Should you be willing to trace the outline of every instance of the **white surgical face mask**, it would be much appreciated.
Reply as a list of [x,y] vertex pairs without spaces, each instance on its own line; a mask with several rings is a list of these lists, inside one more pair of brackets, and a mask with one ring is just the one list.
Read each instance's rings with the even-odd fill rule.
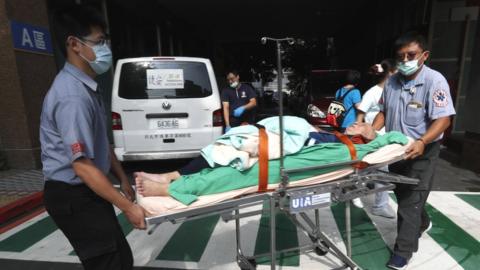
[[79,54],[84,60],[88,62],[90,66],[95,72],[95,73],[99,75],[105,73],[111,67],[112,63],[112,53],[108,45],[106,44],[101,44],[93,46],[90,46],[84,42],[79,39],[78,39],[81,43],[92,49],[95,55],[95,60],[91,61],[87,59],[81,54]]
[[237,87],[239,83],[236,81],[235,81],[231,83],[230,86],[230,87],[235,88]]
[[398,71],[402,74],[402,75],[407,76],[414,74],[423,64],[422,65],[418,65],[419,59],[416,59],[412,60],[404,62],[399,62],[397,66]]

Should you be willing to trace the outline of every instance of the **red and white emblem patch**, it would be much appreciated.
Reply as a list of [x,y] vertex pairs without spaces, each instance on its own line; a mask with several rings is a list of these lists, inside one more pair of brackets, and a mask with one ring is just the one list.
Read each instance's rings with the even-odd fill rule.
[[433,101],[436,107],[443,107],[447,106],[448,102],[447,95],[445,91],[443,90],[436,90],[433,95]]
[[71,145],[72,155],[73,153],[73,155],[84,152],[85,149],[84,144],[82,144],[78,142],[77,142]]

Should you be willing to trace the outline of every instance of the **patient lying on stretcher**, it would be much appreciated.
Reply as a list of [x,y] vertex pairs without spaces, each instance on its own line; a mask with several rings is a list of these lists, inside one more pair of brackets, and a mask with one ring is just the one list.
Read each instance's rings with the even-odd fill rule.
[[[169,187],[172,181],[178,179],[183,175],[188,175],[196,173],[206,168],[210,168],[211,164],[202,156],[201,156],[193,160],[188,164],[177,171],[160,174],[153,174],[142,172],[137,172],[134,174],[136,183],[136,187],[139,194],[145,197],[154,196],[169,196]],[[346,129],[345,133],[354,144],[363,144],[375,139],[376,135],[375,131],[369,124],[363,123],[356,123]],[[340,142],[338,138],[335,134],[316,128],[309,132],[304,144],[307,147],[313,145],[327,143]]]

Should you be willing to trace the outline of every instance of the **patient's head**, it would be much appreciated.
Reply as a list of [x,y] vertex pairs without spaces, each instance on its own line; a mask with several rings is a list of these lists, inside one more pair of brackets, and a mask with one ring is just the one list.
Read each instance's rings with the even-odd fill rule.
[[355,123],[345,129],[345,134],[350,135],[360,135],[364,138],[368,140],[373,140],[376,136],[375,130],[374,129],[370,124],[364,123]]

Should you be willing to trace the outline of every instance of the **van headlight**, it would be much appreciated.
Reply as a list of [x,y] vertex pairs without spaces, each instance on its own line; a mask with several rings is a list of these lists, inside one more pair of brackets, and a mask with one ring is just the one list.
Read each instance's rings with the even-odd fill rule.
[[307,115],[311,117],[318,118],[326,118],[326,117],[325,113],[320,110],[319,108],[312,104],[309,104],[307,108]]

